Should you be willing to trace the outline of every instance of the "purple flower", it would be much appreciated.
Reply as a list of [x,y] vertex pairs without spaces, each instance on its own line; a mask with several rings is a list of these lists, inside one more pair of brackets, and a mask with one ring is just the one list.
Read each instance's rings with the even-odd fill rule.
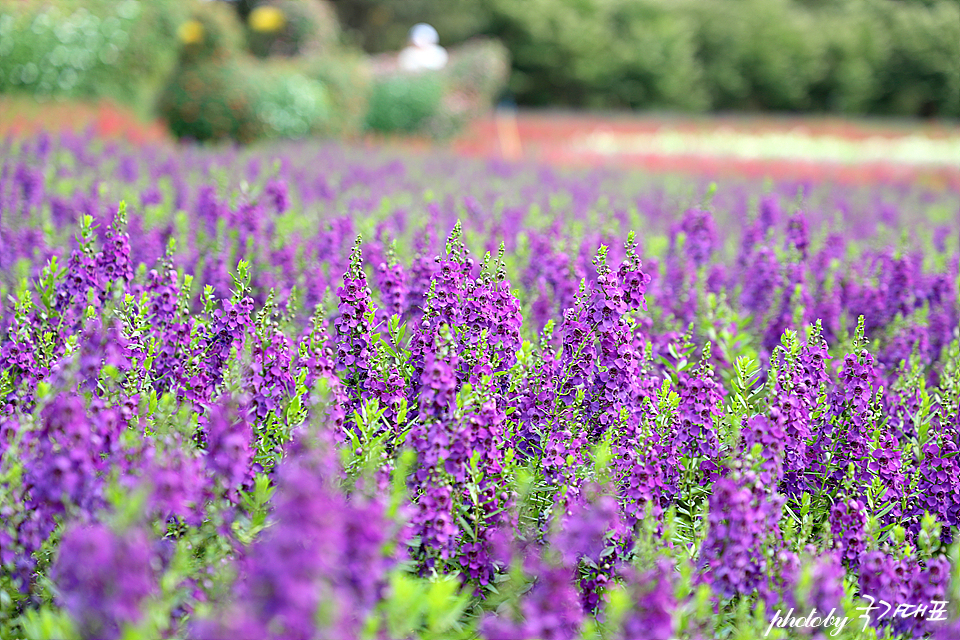
[[799,211],[787,221],[786,237],[788,245],[794,247],[800,254],[802,259],[806,259],[808,255],[809,239],[808,223],[806,217],[803,212]]
[[271,413],[278,415],[285,401],[294,391],[295,383],[290,371],[291,363],[291,343],[278,328],[268,327],[266,336],[261,336],[254,342],[250,376],[248,382],[252,396],[254,414],[256,419],[263,420]]
[[758,319],[762,317],[770,307],[774,292],[781,283],[780,274],[780,267],[775,254],[771,249],[766,246],[762,246],[751,254],[744,272],[744,282],[740,300],[745,309],[753,312]]
[[201,458],[182,445],[175,444],[165,449],[150,449],[147,453],[147,460],[142,462],[143,474],[138,478],[131,477],[128,481],[143,483],[149,487],[148,511],[162,522],[174,518],[193,526],[199,526],[202,522],[208,487]]
[[464,468],[469,456],[460,439],[460,426],[453,419],[456,382],[455,370],[457,357],[450,342],[449,329],[444,328],[439,335],[435,349],[427,351],[419,395],[419,422],[412,427],[408,436],[408,442],[418,454],[419,464],[415,477],[421,486],[421,493],[418,499],[413,524],[420,537],[419,553],[426,568],[433,566],[437,559],[448,560],[456,547],[459,531],[454,510],[454,482],[463,479]]
[[107,232],[103,245],[103,249],[96,255],[96,266],[99,280],[103,283],[129,283],[133,278],[133,268],[130,258],[130,239],[125,230],[126,224],[126,217],[125,208],[121,204],[121,208],[116,215],[113,222]]
[[723,397],[723,388],[714,378],[712,367],[705,359],[694,373],[681,372],[679,376],[678,391],[680,396],[679,415],[679,423],[676,437],[680,445],[680,451],[689,458],[699,460],[700,471],[710,478],[715,475],[720,456],[720,442],[714,419],[722,415],[721,405]]
[[684,247],[685,253],[696,267],[704,266],[708,261],[717,243],[717,237],[715,225],[712,214],[707,211],[695,209],[687,209],[678,228],[674,232],[674,236],[678,232],[683,232],[686,237]]
[[479,279],[472,282],[467,282],[464,294],[462,339],[467,347],[477,345],[483,336],[490,352],[489,356],[495,371],[506,371],[516,362],[516,353],[521,345],[520,332],[522,321],[519,301],[512,295],[503,264],[503,247],[501,246],[495,273],[490,273],[489,265],[485,263]]
[[409,288],[406,303],[406,317],[410,320],[418,320],[426,305],[426,296],[430,289],[433,276],[437,268],[436,263],[431,256],[434,246],[434,239],[432,233],[428,230],[423,236],[419,236],[416,240],[416,255],[410,268]]
[[596,614],[600,608],[605,585],[613,579],[619,556],[618,542],[622,541],[623,531],[619,516],[619,506],[615,497],[603,495],[596,496],[597,488],[589,485],[580,500],[572,501],[567,510],[567,514],[553,542],[554,548],[558,550],[563,563],[572,567],[579,567],[579,584],[581,592],[581,600],[585,613]]
[[867,518],[866,506],[858,500],[851,499],[834,504],[830,512],[830,524],[834,547],[838,550],[840,557],[848,567],[856,569],[860,559],[860,554],[865,550],[865,529]]
[[381,554],[390,530],[379,502],[364,502],[358,497],[349,501],[332,486],[335,468],[322,448],[300,449],[279,467],[273,526],[251,548],[244,562],[239,565],[240,578],[235,590],[236,602],[228,607],[216,618],[197,625],[194,635],[198,637],[226,637],[232,630],[240,630],[243,637],[280,638],[295,640],[322,637],[357,637],[366,617],[382,597],[390,561]]
[[150,298],[149,308],[153,320],[160,323],[172,321],[176,313],[179,293],[178,275],[176,271],[169,268],[159,272],[155,269],[148,272],[146,289]]
[[623,640],[671,640],[676,637],[673,613],[677,606],[673,585],[674,571],[669,561],[661,560],[649,571],[639,572],[631,567],[626,571],[625,582],[631,597],[631,606],[622,624],[622,628],[616,637]]
[[405,309],[405,305],[408,294],[407,276],[391,249],[388,253],[388,258],[379,264],[376,270],[377,284],[382,296],[382,308],[388,316],[402,316]]
[[581,301],[576,308],[571,308],[564,311],[562,324],[560,325],[561,347],[557,394],[566,404],[572,404],[579,389],[584,389],[592,379],[595,365],[595,341],[593,333],[587,322],[587,312]]
[[214,310],[203,341],[193,356],[197,364],[196,376],[188,382],[194,396],[201,402],[208,402],[215,394],[217,388],[223,380],[224,369],[232,355],[234,349],[241,350],[251,327],[250,315],[254,305],[253,300],[238,293],[233,300],[223,300],[221,309]]
[[287,182],[283,179],[270,181],[264,188],[264,193],[270,201],[277,213],[282,214],[288,210],[290,205]]
[[710,585],[717,596],[724,598],[752,594],[756,589],[769,605],[777,600],[773,590],[774,567],[770,561],[768,552],[771,547],[771,539],[779,535],[778,523],[783,499],[775,495],[767,495],[760,486],[747,475],[738,481],[723,477],[715,483],[709,501],[709,525],[707,537],[702,546],[698,565],[701,571],[701,580]]
[[599,561],[601,553],[607,545],[607,535],[620,530],[617,500],[610,496],[602,496],[592,502],[576,501],[569,508],[554,543],[565,563],[574,567],[581,558],[587,558],[595,562]]
[[371,318],[375,311],[363,269],[359,236],[352,252],[349,271],[344,276],[344,284],[337,291],[340,316],[335,322],[337,352],[336,367],[343,378],[345,386],[353,393],[354,409],[364,394],[368,378],[372,372],[374,356],[373,349],[373,328],[371,324]]
[[783,477],[783,463],[786,440],[786,434],[781,424],[762,415],[756,415],[749,418],[743,426],[741,432],[743,451],[750,452],[756,445],[760,448],[758,476],[763,486],[774,487],[778,486]]
[[803,611],[810,611],[814,609],[823,614],[835,609],[842,616],[842,602],[844,595],[844,580],[846,572],[840,557],[835,553],[831,552],[815,558],[809,558],[802,566],[793,587],[785,595],[785,600],[788,605]]
[[[932,606],[932,600],[946,601],[951,569],[949,561],[941,556],[930,559],[923,566],[912,556],[898,558],[877,550],[863,553],[860,559],[859,584],[861,594],[873,597],[876,602],[883,601],[899,604]],[[921,614],[905,617],[886,616],[880,619],[878,613],[872,622],[878,629],[888,627],[896,634],[910,634],[915,638],[934,630],[940,625]]]
[[572,640],[579,631],[584,617],[570,568],[563,566],[553,566],[543,561],[535,550],[527,559],[525,566],[526,572],[534,577],[533,587],[523,595],[519,607],[522,620],[515,620],[505,616],[494,616],[488,613],[481,623],[481,636],[487,640]]
[[206,453],[203,462],[217,485],[235,502],[238,498],[236,489],[250,480],[252,473],[252,462],[253,456],[251,445],[253,430],[235,404],[226,398],[209,409],[205,415]]
[[124,626],[139,622],[143,616],[142,603],[157,590],[153,571],[151,547],[145,534],[137,529],[118,534],[101,524],[70,527],[63,535],[51,574],[58,595],[56,599],[77,625],[78,630],[83,637],[110,640],[121,637]]
[[30,570],[34,562],[32,556],[54,530],[58,521],[66,516],[90,517],[104,506],[103,493],[105,473],[114,459],[111,455],[119,450],[120,431],[123,427],[115,409],[101,409],[90,417],[82,400],[77,396],[60,394],[41,412],[42,427],[26,434],[22,456],[23,462],[22,491],[17,500],[26,508],[17,527],[17,542],[23,550],[23,569]]

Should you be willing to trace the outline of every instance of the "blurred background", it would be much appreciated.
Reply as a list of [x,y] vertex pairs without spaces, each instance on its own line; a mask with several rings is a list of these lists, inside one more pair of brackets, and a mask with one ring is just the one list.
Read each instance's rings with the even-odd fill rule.
[[[564,138],[564,153],[581,156],[650,150],[652,143],[636,135],[695,125],[753,127],[793,130],[803,126],[856,129],[854,137],[872,136],[877,122],[886,130],[933,132],[933,137],[954,136],[960,116],[960,0],[33,0],[0,0],[0,133],[28,129],[38,118],[108,128],[136,131],[135,136],[247,143],[268,138],[414,136],[432,143],[455,140],[462,149],[480,149],[492,138],[499,154],[512,158],[527,154],[537,138]],[[450,59],[439,71],[407,72],[396,63],[412,26],[423,21],[435,27]],[[631,119],[633,139],[623,140],[624,117]],[[955,147],[941,147],[936,153],[950,155]]]
[[340,0],[335,3],[341,19],[358,44],[370,52],[398,49],[406,34],[403,26],[422,19],[435,25],[448,44],[457,44],[479,33],[497,37],[508,47],[512,62],[509,86],[519,104],[693,111],[738,110],[828,111],[855,114],[890,114],[916,116],[960,116],[960,3],[955,0]]

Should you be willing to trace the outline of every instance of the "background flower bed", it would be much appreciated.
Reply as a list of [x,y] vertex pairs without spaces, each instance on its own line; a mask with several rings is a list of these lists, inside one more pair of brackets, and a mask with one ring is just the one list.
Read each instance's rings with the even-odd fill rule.
[[[484,157],[501,157],[504,152],[504,132],[515,126],[514,136],[522,157],[560,166],[600,166],[629,167],[657,174],[692,174],[716,179],[743,178],[808,181],[814,183],[922,185],[933,190],[944,189],[960,193],[960,162],[950,146],[956,146],[960,130],[948,121],[922,123],[901,119],[851,119],[811,116],[767,116],[736,114],[689,116],[675,114],[520,110],[477,119],[452,145],[461,154]],[[856,154],[862,141],[896,150],[902,146],[914,153],[900,158],[895,152],[875,159]],[[753,157],[734,153],[748,144]],[[803,152],[808,147],[821,155],[816,159]]]
[[[293,145],[240,149],[132,147],[86,134],[4,142],[0,172],[0,297],[3,416],[0,554],[5,632],[33,637],[210,637],[674,637],[759,636],[777,606],[855,609],[858,594],[910,602],[945,599],[957,604],[958,435],[958,196],[939,190],[728,181],[719,186],[598,169],[582,172],[430,155],[412,158],[357,147]],[[956,627],[889,619],[879,626],[900,634],[928,630],[950,638]]]
[[0,96],[0,111],[3,115],[0,125],[0,137],[12,140],[30,138],[43,133],[52,133],[70,132],[78,134],[87,131],[101,140],[120,139],[136,143],[149,142],[159,144],[172,142],[166,126],[158,120],[147,120],[130,108],[106,100],[96,101],[85,101],[73,100],[61,102],[56,101],[38,102],[31,97],[15,96]]

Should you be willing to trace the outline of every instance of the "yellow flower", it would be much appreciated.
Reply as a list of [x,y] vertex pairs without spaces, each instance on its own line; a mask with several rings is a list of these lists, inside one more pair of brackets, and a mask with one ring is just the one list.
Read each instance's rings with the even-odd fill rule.
[[286,21],[284,13],[278,8],[271,6],[259,6],[252,11],[249,15],[248,20],[250,26],[254,31],[270,33],[281,30],[285,25]]
[[204,27],[198,20],[190,20],[180,25],[178,29],[178,37],[184,44],[191,45],[201,43],[204,38]]

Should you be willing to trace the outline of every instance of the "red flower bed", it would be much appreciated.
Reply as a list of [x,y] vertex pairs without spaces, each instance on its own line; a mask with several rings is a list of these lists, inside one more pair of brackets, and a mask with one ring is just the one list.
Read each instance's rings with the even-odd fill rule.
[[42,131],[54,132],[63,131],[82,131],[91,128],[99,138],[122,139],[137,143],[170,141],[170,137],[164,124],[157,120],[150,122],[146,121],[132,110],[108,101],[90,102],[58,102],[54,101],[39,103],[29,98],[16,98],[5,96],[0,98],[0,137],[11,135],[18,137],[26,137]]

